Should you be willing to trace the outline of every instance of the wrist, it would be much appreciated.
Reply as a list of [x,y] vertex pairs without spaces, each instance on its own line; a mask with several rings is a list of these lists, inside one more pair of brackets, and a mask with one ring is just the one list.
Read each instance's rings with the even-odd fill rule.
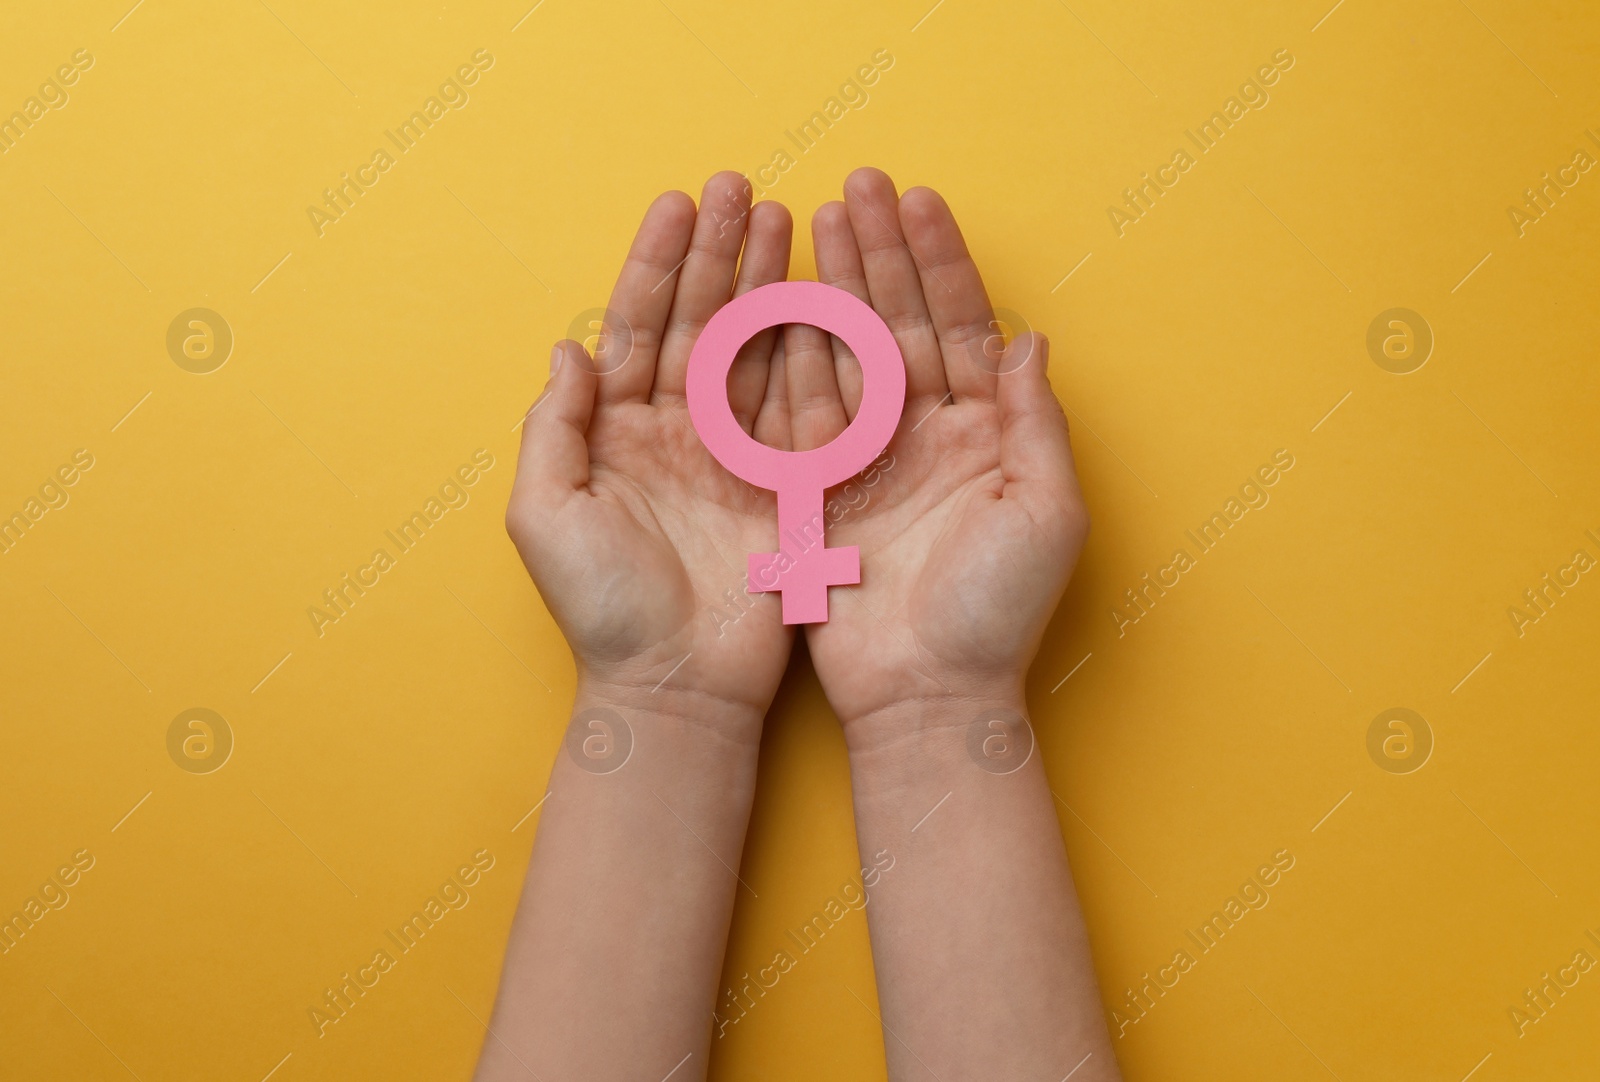
[[632,727],[642,726],[671,745],[686,742],[709,743],[722,747],[727,752],[754,755],[758,752],[764,712],[764,707],[732,700],[690,685],[672,685],[580,670],[573,705],[573,717],[598,710],[613,710]]
[[1029,717],[1022,681],[996,681],[987,692],[949,693],[899,700],[842,723],[853,771],[899,769],[913,762],[925,767],[968,762],[972,758],[968,746],[976,732],[988,733],[995,718],[1012,727]]
[[[942,807],[959,810],[960,822],[989,822],[1017,800],[1036,801],[1047,785],[1025,702],[1018,696],[901,703],[870,719],[876,727],[863,731],[849,749],[852,789],[858,833],[864,848],[911,849],[918,828]],[[952,840],[948,824],[940,836]]]

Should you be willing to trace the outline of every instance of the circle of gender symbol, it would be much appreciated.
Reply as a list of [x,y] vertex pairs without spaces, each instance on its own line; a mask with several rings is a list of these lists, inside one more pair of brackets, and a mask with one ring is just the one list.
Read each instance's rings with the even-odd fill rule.
[[[824,491],[844,481],[872,462],[888,446],[904,409],[906,377],[903,359],[890,329],[871,307],[844,290],[816,282],[785,281],[761,286],[729,302],[709,320],[692,350],[685,384],[691,423],[712,455],[737,478],[777,494],[779,543],[777,552],[748,554],[749,589],[781,593],[783,624],[826,622],[828,615],[827,587],[860,583],[859,551],[855,546],[825,547]],[[862,365],[863,397],[855,418],[837,438],[822,447],[800,452],[778,450],[759,443],[743,430],[733,414],[727,398],[727,376],[740,347],[761,330],[787,323],[803,323],[826,330],[844,341]]]

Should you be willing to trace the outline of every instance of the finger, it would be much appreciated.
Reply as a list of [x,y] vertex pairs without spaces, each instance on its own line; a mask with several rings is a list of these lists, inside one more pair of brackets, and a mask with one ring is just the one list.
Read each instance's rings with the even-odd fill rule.
[[845,204],[862,259],[872,306],[892,329],[907,364],[907,400],[931,396],[941,399],[948,393],[943,361],[923,293],[923,287],[916,263],[903,235],[898,212],[898,199],[891,179],[880,170],[865,168],[854,171],[845,182]]
[[[737,297],[761,285],[784,280],[787,275],[794,224],[788,210],[780,203],[764,201],[752,207],[744,249],[733,294]],[[735,416],[746,431],[751,431],[765,396],[771,356],[777,337],[777,328],[769,328],[759,333],[741,348],[732,366],[728,380],[728,399]]]
[[654,382],[657,357],[673,300],[673,279],[687,252],[694,223],[694,203],[684,192],[670,191],[657,197],[645,214],[613,290],[597,347],[594,371],[605,372],[597,393],[600,402],[645,401]]
[[762,405],[753,423],[752,435],[759,442],[786,452],[793,449],[790,428],[790,412],[788,402],[786,376],[786,346],[781,336],[774,348],[769,367],[769,374]]
[[552,372],[544,391],[525,417],[508,521],[516,515],[527,526],[546,520],[545,514],[560,507],[573,493],[586,487],[591,473],[586,434],[595,407],[597,386],[604,381],[591,369],[589,356],[581,344],[569,340],[557,343],[551,354]]
[[1050,530],[1070,528],[1076,519],[1080,528],[1086,527],[1069,438],[1067,419],[1046,375],[1049,343],[1042,335],[1031,332],[1019,336],[1007,347],[1005,361],[1018,367],[999,382],[997,397],[1001,436],[1001,466],[1004,482],[1003,499],[1018,499],[1036,523]]
[[829,443],[842,432],[848,423],[836,374],[834,351],[827,332],[807,324],[786,324],[784,331],[790,433],[794,451],[806,451]]
[[[812,220],[813,246],[819,281],[847,291],[867,304],[871,303],[861,256],[845,204],[833,200],[819,208]],[[847,420],[853,420],[860,403],[862,392],[862,376],[859,363],[840,339],[830,335],[831,347],[834,353],[837,384]]]
[[939,341],[947,384],[957,400],[965,398],[993,399],[998,381],[1003,341],[998,335],[993,311],[976,264],[971,257],[952,212],[941,196],[930,188],[920,187],[907,191],[900,200],[899,216],[909,247],[915,256],[931,320]]
[[684,398],[688,359],[694,343],[708,319],[730,299],[750,212],[752,187],[742,175],[726,170],[709,178],[703,191],[687,257],[680,272],[656,367],[652,401]]
[[[791,437],[794,450],[803,451],[825,445],[841,433],[848,422],[841,395],[832,336],[824,330],[809,324],[793,323],[783,327]],[[819,279],[822,264],[819,257]],[[847,217],[844,228],[848,232]]]

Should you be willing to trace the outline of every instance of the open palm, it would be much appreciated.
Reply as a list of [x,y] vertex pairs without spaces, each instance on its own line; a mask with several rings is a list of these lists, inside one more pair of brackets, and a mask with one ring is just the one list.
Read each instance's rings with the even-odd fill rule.
[[[792,646],[793,629],[782,626],[776,597],[744,593],[745,554],[772,546],[775,498],[734,478],[712,459],[689,424],[684,389],[689,353],[704,324],[731,297],[786,276],[792,227],[787,211],[775,202],[751,207],[749,185],[735,173],[721,173],[707,182],[699,210],[683,192],[666,192],[647,211],[612,295],[594,355],[570,340],[556,345],[547,390],[528,415],[506,524],[543,598],[574,651],[581,677],[619,688],[652,690],[661,683],[764,711],[777,688]],[[786,438],[788,420],[777,332],[767,332],[744,346],[730,376],[730,404],[746,428],[765,440]]]
[[[891,706],[953,696],[972,699],[974,712],[992,705],[997,687],[1020,703],[1023,679],[1078,555],[1089,521],[1076,483],[1065,417],[1044,372],[1049,343],[1033,333],[1017,336],[1003,352],[982,280],[945,202],[929,189],[913,189],[900,198],[886,174],[864,168],[846,180],[845,201],[821,207],[812,223],[819,278],[870,303],[893,331],[907,365],[907,401],[902,421],[889,449],[892,459],[862,508],[846,512],[829,533],[830,544],[860,546],[862,584],[832,591],[829,621],[807,626],[807,641],[824,690],[848,731],[852,721]],[[820,446],[841,432],[860,402],[860,368],[839,342],[814,328],[791,326],[784,329],[791,431],[795,449]]]

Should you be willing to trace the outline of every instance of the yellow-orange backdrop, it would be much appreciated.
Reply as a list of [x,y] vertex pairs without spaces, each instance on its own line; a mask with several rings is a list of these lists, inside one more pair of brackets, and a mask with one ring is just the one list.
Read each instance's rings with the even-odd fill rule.
[[[1600,237],[1600,14],[1579,2],[1298,0],[1283,5],[941,0],[737,6],[687,0],[376,5],[343,10],[305,0],[93,0],[0,13],[0,174],[4,219],[0,514],[12,521],[0,560],[0,916],[24,915],[0,960],[0,1074],[21,1079],[465,1078],[475,1057],[572,684],[571,658],[501,530],[519,417],[541,387],[549,344],[602,303],[637,218],[653,194],[733,166],[805,218],[863,162],[947,194],[997,301],[1049,333],[1096,530],[1029,684],[1034,716],[1092,932],[1113,1041],[1130,1078],[1555,1079],[1590,1077],[1600,1048],[1600,927],[1595,646],[1600,629],[1596,244]],[[843,744],[808,666],[795,663],[770,720],[761,781],[727,967],[730,981],[769,958],[856,868]],[[882,1077],[864,921],[842,924],[714,1046],[714,1078]],[[425,940],[320,1036],[307,1011],[477,852],[494,865]],[[307,614],[476,453],[490,468],[334,623]],[[1261,904],[1245,880],[1282,849],[1294,860]],[[370,180],[338,215],[310,213],[345,177]],[[442,97],[423,139],[387,134]],[[1293,461],[1269,489],[1244,487],[1276,455]],[[1199,926],[1231,912],[1231,930],[1203,952]],[[1219,512],[1212,548],[1191,535]]]

